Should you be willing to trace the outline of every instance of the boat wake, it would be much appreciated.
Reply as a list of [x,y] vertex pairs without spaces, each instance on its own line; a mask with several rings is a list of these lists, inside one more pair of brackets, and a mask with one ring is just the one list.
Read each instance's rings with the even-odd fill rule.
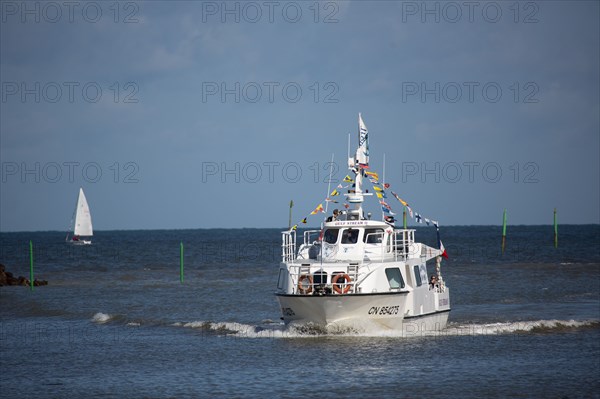
[[100,312],[94,314],[90,321],[97,324],[116,323],[121,323],[131,327],[148,326],[169,326],[193,329],[207,335],[246,338],[300,338],[344,336],[353,337],[394,337],[407,338],[430,337],[475,336],[505,335],[512,334],[534,334],[572,332],[585,329],[600,329],[600,319],[576,320],[545,320],[487,323],[449,323],[446,328],[435,330],[426,330],[424,324],[415,323],[404,323],[402,330],[390,330],[382,329],[370,324],[357,324],[359,323],[333,325],[326,327],[313,324],[294,324],[286,325],[281,322],[270,320],[264,320],[256,325],[233,322],[199,321],[168,323],[142,319],[129,320],[123,315],[113,315]]
[[590,328],[595,329],[600,328],[600,320],[593,319],[589,320],[555,320],[548,320],[526,321],[479,324],[454,324],[450,323],[446,329],[438,333],[441,335],[473,335],[471,336],[486,335],[520,334],[529,333],[549,333],[573,331]]
[[181,323],[174,323],[172,326],[197,329],[204,334],[219,335],[242,338],[302,338],[336,336],[375,337],[395,337],[408,338],[431,337],[474,336],[569,332],[585,329],[600,329],[600,320],[538,320],[536,321],[527,321],[480,324],[449,324],[445,329],[434,331],[421,330],[417,323],[405,324],[402,331],[392,330],[376,330],[357,325],[347,325],[331,326],[326,328],[311,324],[286,326],[280,323],[267,321],[260,325],[254,325],[232,322],[220,322],[200,321]]

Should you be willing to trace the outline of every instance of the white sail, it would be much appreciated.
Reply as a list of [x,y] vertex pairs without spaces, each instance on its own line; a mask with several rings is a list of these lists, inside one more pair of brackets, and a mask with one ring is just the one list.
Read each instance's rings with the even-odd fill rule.
[[74,236],[92,236],[93,232],[91,216],[89,206],[82,188],[80,188],[79,195],[76,207],[74,227]]

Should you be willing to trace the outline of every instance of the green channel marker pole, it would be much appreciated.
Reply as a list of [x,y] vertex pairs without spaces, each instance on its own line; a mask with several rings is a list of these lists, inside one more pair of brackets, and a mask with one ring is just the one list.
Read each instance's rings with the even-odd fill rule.
[[33,261],[33,247],[31,239],[29,242],[30,262],[30,290],[33,291],[34,289],[34,280]]
[[506,209],[504,209],[503,215],[503,219],[502,238],[502,246],[501,244],[502,250],[502,254],[503,254],[505,250],[506,234],[506,230],[507,216]]
[[180,242],[180,282],[183,283],[184,281],[184,247],[182,242]]
[[557,217],[557,211],[555,207],[554,209],[554,247],[557,248],[558,246],[558,234]]
[[403,214],[403,228],[406,229],[407,229],[407,222],[406,207],[404,207]]

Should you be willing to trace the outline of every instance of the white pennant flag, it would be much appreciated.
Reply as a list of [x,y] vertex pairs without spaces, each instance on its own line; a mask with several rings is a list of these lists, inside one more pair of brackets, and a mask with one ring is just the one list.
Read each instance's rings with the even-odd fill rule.
[[368,130],[364,122],[360,113],[359,114],[359,146],[357,150],[356,157],[358,163],[364,165],[368,165],[369,161],[368,136]]

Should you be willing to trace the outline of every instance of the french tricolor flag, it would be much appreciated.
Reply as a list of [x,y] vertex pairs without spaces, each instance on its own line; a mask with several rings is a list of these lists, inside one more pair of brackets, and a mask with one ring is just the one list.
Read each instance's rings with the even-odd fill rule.
[[441,240],[440,236],[439,227],[436,221],[434,224],[436,228],[437,235],[438,245],[439,248],[442,252],[441,256],[447,259],[448,259],[448,256],[445,248]]

